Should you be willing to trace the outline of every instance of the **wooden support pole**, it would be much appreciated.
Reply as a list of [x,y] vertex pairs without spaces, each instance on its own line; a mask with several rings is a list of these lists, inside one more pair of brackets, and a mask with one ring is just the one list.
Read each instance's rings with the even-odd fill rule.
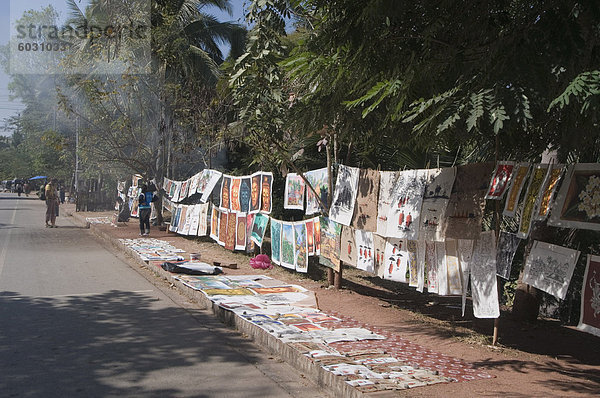
[[342,288],[343,277],[342,274],[342,264],[340,261],[340,268],[339,272],[335,272],[334,285],[335,288],[339,290],[340,289]]
[[[495,220],[495,232],[496,244],[498,245],[500,229],[501,218],[500,207],[500,201],[496,199],[495,204],[495,212],[494,216]],[[494,320],[493,338],[492,341],[492,346],[496,346],[498,341],[499,317]],[[499,136],[497,132],[495,139],[495,165],[499,164],[498,163],[499,157]],[[500,284],[498,284],[498,276],[496,279],[498,292],[497,296],[500,303],[501,293],[499,289]]]
[[330,286],[334,285],[334,270],[331,268],[327,268],[327,276],[328,286]]

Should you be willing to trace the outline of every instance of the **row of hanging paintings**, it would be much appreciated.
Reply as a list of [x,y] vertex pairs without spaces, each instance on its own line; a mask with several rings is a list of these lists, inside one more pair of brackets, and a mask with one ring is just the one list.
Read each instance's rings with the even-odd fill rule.
[[215,170],[206,169],[185,181],[175,181],[164,178],[164,189],[168,197],[172,202],[177,203],[197,193],[200,194],[200,202],[207,203],[215,187],[221,182],[219,192],[220,209],[224,211],[253,214],[259,212],[270,213],[272,209],[272,192],[273,174],[269,172],[258,172],[251,175],[238,177],[224,174]]

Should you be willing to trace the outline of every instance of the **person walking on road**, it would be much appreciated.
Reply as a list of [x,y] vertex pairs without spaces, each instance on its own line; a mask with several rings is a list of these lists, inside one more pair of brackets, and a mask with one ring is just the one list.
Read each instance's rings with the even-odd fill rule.
[[146,183],[142,187],[142,192],[138,198],[139,206],[138,205],[139,212],[140,232],[140,236],[149,236],[150,230],[151,203],[155,200],[152,192],[148,190]]
[[46,212],[46,228],[56,228],[55,222],[58,210],[58,197],[56,187],[57,182],[56,179],[52,179],[45,187],[45,197],[47,209]]

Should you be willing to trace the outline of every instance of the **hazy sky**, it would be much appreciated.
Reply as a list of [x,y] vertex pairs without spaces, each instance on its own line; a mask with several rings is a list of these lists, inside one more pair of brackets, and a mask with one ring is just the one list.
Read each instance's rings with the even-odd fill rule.
[[[24,11],[31,9],[38,9],[51,4],[59,13],[61,19],[65,18],[68,11],[65,0],[0,0],[0,45],[5,45],[9,41],[11,21],[20,18]],[[10,80],[10,76],[5,73],[3,68],[0,68],[0,135],[11,135],[4,128],[4,119],[17,114],[24,106],[17,101],[9,101],[10,94],[8,90],[8,84]],[[207,8],[206,12],[213,15],[222,21],[230,21],[244,24],[244,3],[248,0],[230,0],[234,11],[231,16],[224,12],[211,8]],[[75,0],[81,9],[86,6],[87,0]],[[228,47],[222,47],[222,51],[228,52]]]

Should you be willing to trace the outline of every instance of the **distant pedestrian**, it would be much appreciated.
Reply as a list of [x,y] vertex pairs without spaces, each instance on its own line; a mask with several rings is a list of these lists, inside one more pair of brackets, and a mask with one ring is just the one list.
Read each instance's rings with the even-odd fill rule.
[[16,191],[18,194],[18,196],[22,196],[21,195],[23,191],[23,186],[19,181],[16,185]]
[[24,192],[26,195],[27,198],[28,196],[31,191],[31,185],[27,182],[25,182],[23,188]]
[[60,203],[63,204],[65,203],[65,189],[63,184],[61,184],[59,190]]
[[56,217],[58,212],[58,207],[59,203],[58,196],[56,188],[57,183],[56,179],[51,179],[50,183],[46,184],[44,192],[47,207],[46,214],[46,228],[55,228]]
[[150,230],[150,226],[151,204],[154,200],[154,196],[152,192],[148,190],[146,183],[142,187],[142,192],[139,196],[138,200],[139,204],[138,206],[139,212],[140,232],[140,236],[149,236]]

